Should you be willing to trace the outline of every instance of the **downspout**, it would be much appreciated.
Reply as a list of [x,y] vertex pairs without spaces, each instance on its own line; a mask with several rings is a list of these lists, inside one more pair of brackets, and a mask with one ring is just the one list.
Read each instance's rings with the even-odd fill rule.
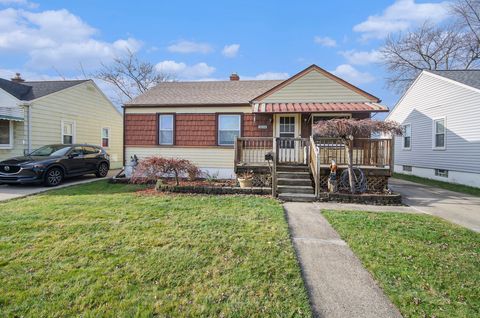
[[[24,133],[26,136],[27,140],[26,141],[27,149],[26,149],[29,154],[32,150],[32,138],[31,119],[32,115],[31,114],[31,103],[25,102],[22,103],[18,105],[24,109],[24,119],[27,123],[27,124],[24,128]],[[25,133],[25,129],[26,129],[26,133]]]

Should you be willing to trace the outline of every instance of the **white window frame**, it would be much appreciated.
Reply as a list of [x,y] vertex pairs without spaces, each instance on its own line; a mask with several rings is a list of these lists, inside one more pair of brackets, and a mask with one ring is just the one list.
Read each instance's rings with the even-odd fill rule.
[[65,124],[72,124],[72,144],[75,144],[76,142],[76,121],[74,120],[66,120],[62,119],[61,122],[61,138],[60,143],[63,144],[64,144],[64,128]]
[[9,120],[5,120],[9,122],[9,143],[7,144],[0,144],[0,149],[12,149],[13,147],[14,140],[14,136],[13,121]]
[[[447,121],[446,116],[441,117],[433,118],[432,137],[432,149],[435,150],[446,150],[447,142]],[[444,124],[444,134],[443,132],[444,138],[444,146],[442,147],[437,147],[436,144],[436,122],[440,120],[443,120]]]
[[[101,133],[100,146],[105,149],[109,149],[111,145],[110,143],[111,141],[111,128],[109,127],[102,127],[101,129]],[[105,139],[108,139],[108,146],[106,147],[103,146],[103,139],[104,139],[103,135],[103,131],[104,129],[108,130],[108,137]]]
[[232,144],[224,144],[220,143],[220,132],[222,131],[220,128],[220,118],[223,116],[237,116],[238,118],[239,128],[238,132],[239,132],[237,137],[241,137],[242,129],[242,115],[240,114],[233,114],[223,113],[217,115],[217,142],[218,146],[231,147],[235,146],[234,145],[234,143]]
[[[170,146],[174,145],[175,137],[175,116],[176,115],[168,113],[170,114],[159,114],[158,117],[158,143],[159,145]],[[162,129],[161,124],[161,117],[164,116],[170,116],[172,119],[172,129]],[[171,131],[172,133],[172,142],[170,143],[162,143],[161,140],[161,132],[163,131]]]
[[405,127],[408,126],[410,127],[410,137],[409,135],[410,141],[410,145],[409,147],[405,147],[405,137],[407,136],[402,136],[402,150],[411,150],[412,146],[412,127],[411,123],[405,123],[401,125],[405,132],[406,131]]

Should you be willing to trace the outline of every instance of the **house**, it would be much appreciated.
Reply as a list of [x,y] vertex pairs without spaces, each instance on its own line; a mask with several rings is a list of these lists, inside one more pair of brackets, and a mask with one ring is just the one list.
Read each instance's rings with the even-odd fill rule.
[[[293,166],[307,174],[309,170],[312,128],[317,121],[340,117],[357,118],[369,118],[372,113],[389,111],[379,103],[379,99],[315,65],[313,65],[286,80],[241,80],[237,74],[232,74],[229,81],[177,82],[163,82],[124,105],[125,159],[137,154],[140,159],[151,155],[189,159],[207,173],[222,178],[234,178],[235,174],[249,169],[269,172],[269,162],[264,155],[272,151],[276,156],[275,164]],[[368,158],[361,148],[356,153],[356,164],[385,168],[385,176],[389,173],[388,144],[384,141],[376,145],[382,148]],[[329,149],[323,152],[322,164],[327,166],[334,153],[339,164],[345,163],[345,153],[335,141],[325,140],[316,144]],[[360,147],[368,147],[366,141]]]
[[111,159],[111,168],[118,168],[122,166],[123,159],[122,144],[123,122],[121,114],[92,80],[30,81],[24,81],[18,73],[12,80],[0,79],[0,160],[24,154],[47,144],[59,144],[86,143],[104,146]]
[[404,128],[404,136],[395,141],[395,171],[400,173],[411,174],[422,177],[472,186],[480,187],[480,70],[464,70],[430,71],[425,70],[420,73],[386,119],[396,121],[402,124]]

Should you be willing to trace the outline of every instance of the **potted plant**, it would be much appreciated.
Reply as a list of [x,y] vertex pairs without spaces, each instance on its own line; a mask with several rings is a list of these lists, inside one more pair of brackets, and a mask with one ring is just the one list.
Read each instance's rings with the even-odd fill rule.
[[241,173],[237,178],[240,185],[240,188],[248,188],[252,187],[252,182],[254,174],[253,171],[248,171]]

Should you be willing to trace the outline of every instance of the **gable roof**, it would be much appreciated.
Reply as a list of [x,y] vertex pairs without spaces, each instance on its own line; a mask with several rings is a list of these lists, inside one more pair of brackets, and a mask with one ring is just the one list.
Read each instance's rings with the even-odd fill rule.
[[246,105],[256,96],[284,81],[282,80],[241,80],[237,81],[213,81],[181,82],[163,82],[159,84],[125,104],[125,106],[162,106],[195,105],[212,105],[216,104],[223,105]]
[[469,70],[435,70],[437,71],[429,70],[425,70],[428,72],[450,79],[477,89],[480,89],[480,70],[475,70],[471,69]]
[[4,90],[13,96],[20,100],[29,101],[54,93],[79,84],[90,80],[71,80],[49,81],[27,81],[20,83],[13,82],[5,79],[0,79],[0,88]]
[[254,98],[252,101],[259,101],[278,91],[293,82],[301,78],[312,71],[316,71],[320,73],[326,77],[351,90],[365,97],[373,102],[379,103],[381,100],[375,96],[370,94],[363,90],[344,80],[329,72],[314,64],[310,65],[310,66],[277,85],[269,90],[264,92],[260,95]]

